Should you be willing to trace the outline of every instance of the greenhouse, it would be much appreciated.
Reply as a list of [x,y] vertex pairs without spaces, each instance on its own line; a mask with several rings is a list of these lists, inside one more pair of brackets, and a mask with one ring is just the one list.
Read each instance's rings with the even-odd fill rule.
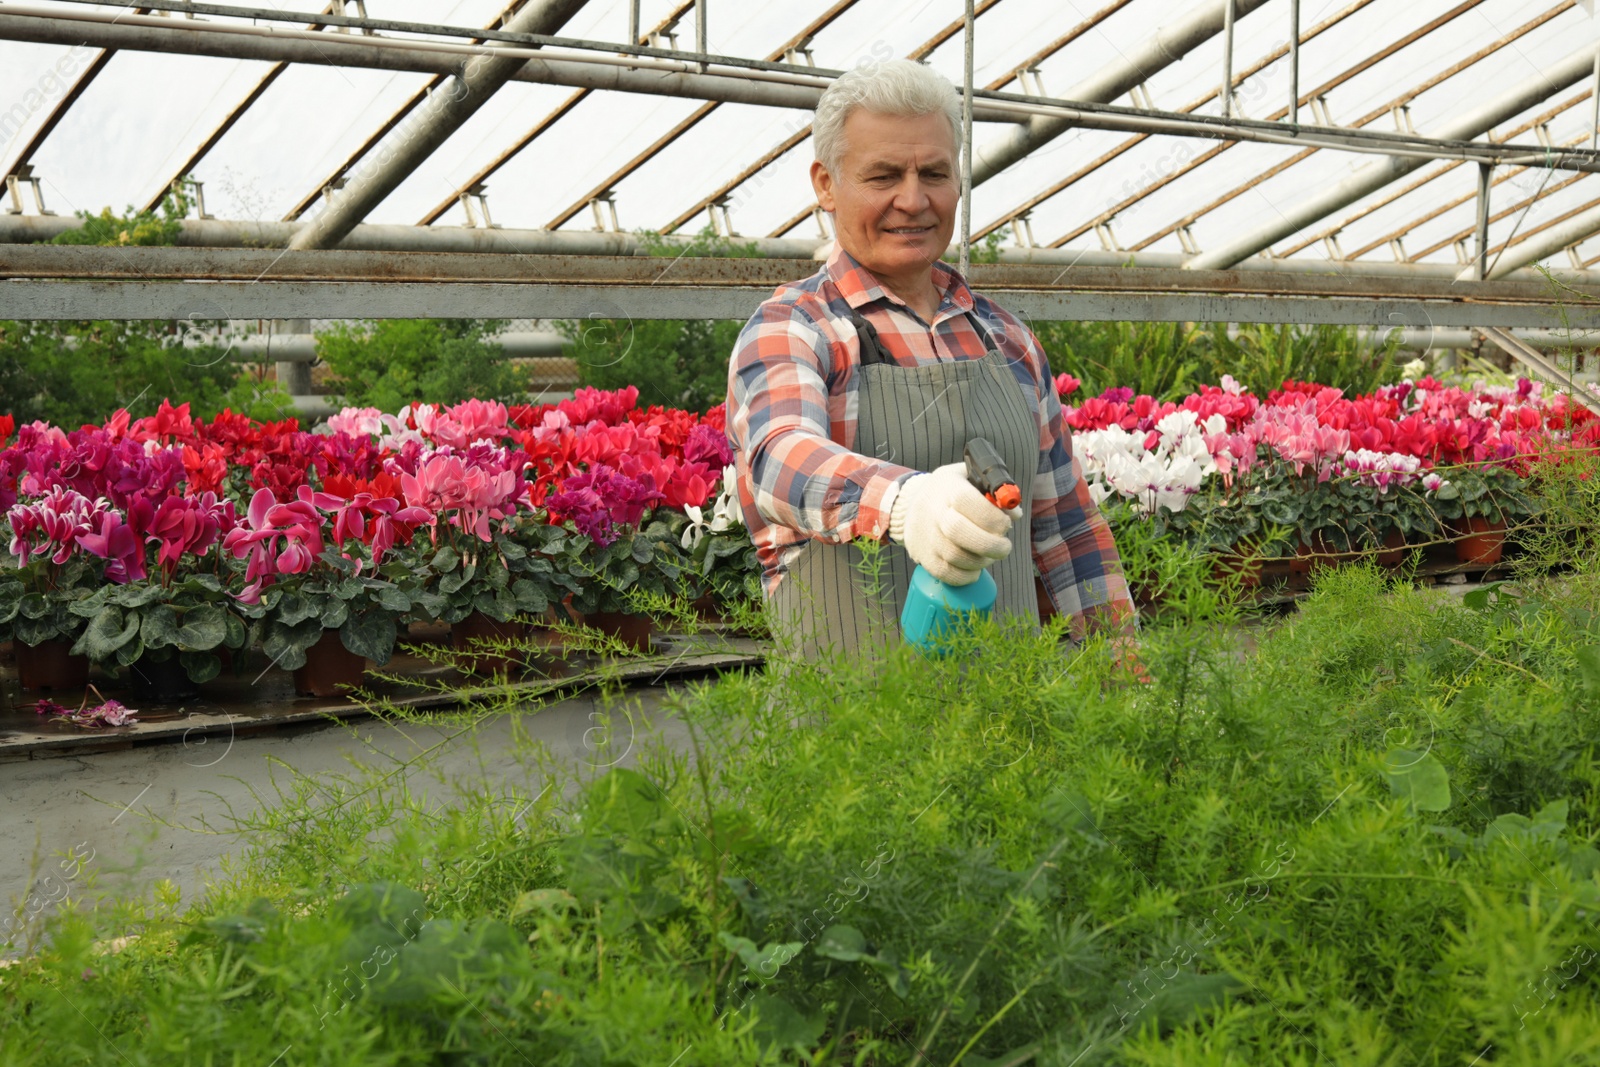
[[1600,24],[1588,0],[1098,0],[1084,5],[1027,0],[308,0],[304,3],[0,0],[0,785],[1,821],[0,1064],[969,1064],[1600,1064],[1600,629],[1600,196]]

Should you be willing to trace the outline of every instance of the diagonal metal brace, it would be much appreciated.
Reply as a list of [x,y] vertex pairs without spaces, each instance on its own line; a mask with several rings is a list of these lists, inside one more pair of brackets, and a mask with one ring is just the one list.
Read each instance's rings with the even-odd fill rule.
[[1600,416],[1600,400],[1586,389],[1581,387],[1553,361],[1509,332],[1497,327],[1480,327],[1479,331],[1489,340],[1508,354],[1540,376],[1557,384],[1568,391],[1572,398]]

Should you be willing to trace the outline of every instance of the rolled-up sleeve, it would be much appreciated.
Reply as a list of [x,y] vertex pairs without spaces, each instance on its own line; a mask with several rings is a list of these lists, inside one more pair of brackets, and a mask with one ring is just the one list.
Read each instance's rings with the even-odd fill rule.
[[1034,484],[1031,533],[1034,561],[1059,613],[1070,616],[1072,635],[1077,638],[1102,629],[1131,630],[1136,624],[1136,616],[1110,526],[1091,496],[1074,453],[1047,358],[1037,340],[1029,332],[1028,347],[1038,391],[1038,408],[1041,434],[1040,461]]
[[830,416],[829,376],[847,369],[834,367],[833,350],[821,329],[799,308],[780,302],[768,302],[741,332],[730,367],[727,430],[748,499],[744,501],[767,523],[785,527],[832,544],[862,538],[883,539],[889,527],[889,509],[900,484],[917,471],[854,452],[844,442],[853,440],[854,426]]

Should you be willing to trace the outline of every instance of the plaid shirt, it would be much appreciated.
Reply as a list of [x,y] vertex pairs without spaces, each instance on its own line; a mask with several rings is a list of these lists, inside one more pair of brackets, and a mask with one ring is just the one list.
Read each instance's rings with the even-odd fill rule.
[[1046,356],[1032,332],[1018,319],[970,289],[955,269],[935,262],[934,279],[942,294],[931,327],[839,247],[822,269],[807,279],[779,287],[742,330],[730,366],[726,429],[735,451],[739,500],[760,557],[769,595],[783,578],[794,555],[812,538],[828,543],[886,539],[894,497],[913,469],[851,451],[857,429],[859,345],[850,313],[861,313],[897,364],[908,367],[939,361],[982,358],[992,347],[1004,353],[1039,422],[1039,463],[1033,486],[1031,536],[1034,561],[1059,612],[1070,616],[1076,636],[1107,623],[1131,623],[1134,613],[1110,528],[1090,496],[1070,446]]

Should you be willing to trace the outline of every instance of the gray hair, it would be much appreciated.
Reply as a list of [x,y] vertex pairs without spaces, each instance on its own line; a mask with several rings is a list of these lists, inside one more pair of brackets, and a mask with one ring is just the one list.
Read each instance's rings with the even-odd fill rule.
[[949,121],[955,146],[960,146],[962,126],[960,95],[950,81],[932,68],[911,60],[895,59],[889,61],[864,64],[842,74],[823,92],[816,108],[813,129],[815,158],[835,177],[845,149],[843,131],[848,115],[859,107],[875,113],[911,118],[941,112]]

